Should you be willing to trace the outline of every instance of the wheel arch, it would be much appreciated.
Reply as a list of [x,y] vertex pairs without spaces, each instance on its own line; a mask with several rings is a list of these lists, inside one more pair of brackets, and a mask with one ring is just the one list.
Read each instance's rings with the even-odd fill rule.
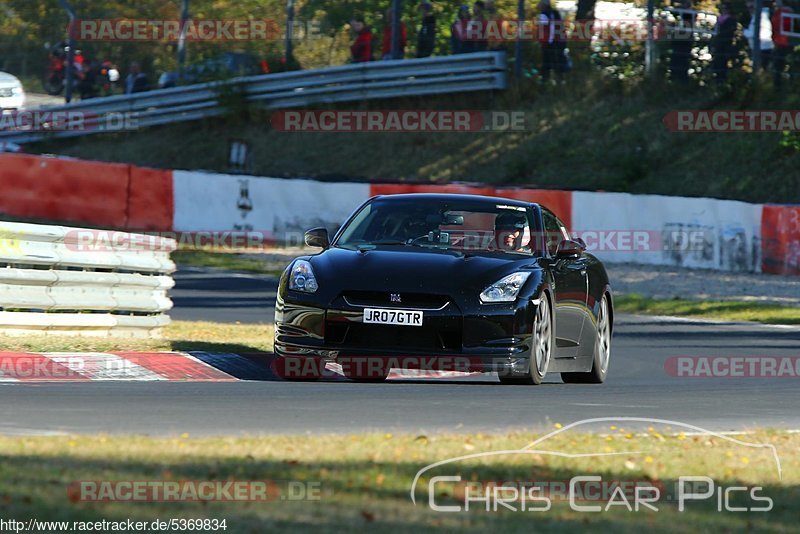
[[609,322],[610,333],[613,335],[614,331],[614,323],[615,315],[613,297],[612,291],[610,285],[606,284],[602,295],[607,297],[608,304]]

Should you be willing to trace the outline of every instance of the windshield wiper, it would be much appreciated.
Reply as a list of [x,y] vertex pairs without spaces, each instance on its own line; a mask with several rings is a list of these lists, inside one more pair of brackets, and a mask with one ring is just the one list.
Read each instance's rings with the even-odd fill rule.
[[364,244],[366,245],[410,245],[407,241],[395,239],[394,240],[390,239],[381,240],[373,241]]
[[381,240],[370,242],[362,243],[358,243],[353,245],[356,249],[360,251],[364,251],[371,250],[378,246],[385,245],[391,245],[406,246],[409,244],[405,241],[399,240],[390,240]]

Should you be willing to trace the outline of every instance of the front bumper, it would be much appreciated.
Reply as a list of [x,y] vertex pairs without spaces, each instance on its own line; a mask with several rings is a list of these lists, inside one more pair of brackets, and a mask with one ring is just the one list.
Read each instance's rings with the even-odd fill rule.
[[26,100],[24,95],[13,95],[15,96],[4,97],[0,97],[0,109],[4,112],[16,112],[23,109],[25,105]]
[[318,302],[311,296],[288,292],[285,296],[278,294],[275,323],[275,354],[280,357],[311,358],[341,363],[366,359],[381,361],[388,368],[486,372],[494,371],[515,374],[527,373],[532,339],[532,324],[535,313],[535,304],[531,302],[469,306],[447,299],[446,305],[432,309],[423,309],[423,326],[396,326],[363,323],[363,310],[368,306],[355,304],[340,296],[329,303]]

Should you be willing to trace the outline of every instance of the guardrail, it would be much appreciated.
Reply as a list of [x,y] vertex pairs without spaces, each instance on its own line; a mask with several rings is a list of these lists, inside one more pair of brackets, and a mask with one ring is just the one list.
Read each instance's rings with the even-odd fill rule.
[[667,29],[672,32],[689,32],[693,34],[708,37],[713,37],[717,33],[716,22],[719,14],[691,9],[670,7],[663,10],[661,14],[662,19],[667,23]]
[[380,61],[320,69],[235,78],[227,81],[206,83],[134,94],[92,99],[75,104],[46,108],[51,113],[70,112],[81,119],[74,129],[47,129],[47,125],[40,131],[18,129],[0,131],[0,140],[22,143],[36,142],[48,138],[73,137],[126,129],[126,121],[133,120],[138,128],[195,120],[223,115],[228,111],[220,103],[221,95],[236,91],[248,102],[265,109],[279,109],[342,102],[466,92],[499,90],[507,87],[505,52],[483,52],[478,53],[417,59]]
[[176,248],[175,240],[126,233],[55,226],[0,222],[0,333],[15,335],[42,333],[53,335],[88,335],[124,337],[155,337],[171,321],[166,313],[173,305],[166,292],[175,285],[170,274],[176,269],[168,254]]

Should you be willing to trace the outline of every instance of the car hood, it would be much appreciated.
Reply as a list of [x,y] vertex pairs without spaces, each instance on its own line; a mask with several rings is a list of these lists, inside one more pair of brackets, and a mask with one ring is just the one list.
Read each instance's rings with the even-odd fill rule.
[[475,255],[463,255],[459,253],[429,249],[392,246],[363,252],[337,248],[331,248],[309,259],[321,288],[334,294],[347,290],[405,292],[439,294],[456,296],[466,294],[475,295],[501,278],[518,270],[533,270],[538,268],[537,258],[497,254]]
[[21,83],[18,78],[8,73],[0,72],[0,87],[6,88],[9,87],[21,87]]

